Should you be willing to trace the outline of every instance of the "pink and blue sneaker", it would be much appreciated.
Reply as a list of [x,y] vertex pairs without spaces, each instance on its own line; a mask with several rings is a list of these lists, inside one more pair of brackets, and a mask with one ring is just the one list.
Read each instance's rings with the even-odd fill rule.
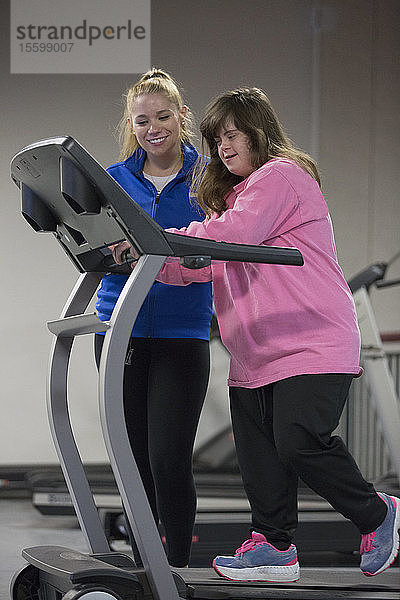
[[218,574],[227,579],[241,581],[293,582],[298,580],[300,575],[300,569],[297,557],[297,552],[296,548],[293,544],[286,550],[279,550],[267,541],[264,535],[253,531],[251,539],[244,542],[241,547],[237,549],[234,556],[217,556],[213,562],[213,567]]
[[399,547],[400,509],[400,499],[394,496],[390,496],[384,493],[379,493],[379,495],[385,502],[388,508],[387,514],[382,524],[374,531],[368,534],[362,536],[360,549],[361,559],[360,567],[363,573],[367,576],[375,576],[387,569],[394,561],[398,553]]

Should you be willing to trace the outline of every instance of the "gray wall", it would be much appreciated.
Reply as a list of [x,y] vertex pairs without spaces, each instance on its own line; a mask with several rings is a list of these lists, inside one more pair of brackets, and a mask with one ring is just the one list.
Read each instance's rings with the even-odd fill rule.
[[[387,260],[399,250],[399,99],[400,93],[398,43],[400,8],[398,0],[218,0],[173,0],[152,0],[152,63],[171,71],[184,88],[187,102],[198,115],[211,96],[244,83],[265,88],[291,138],[319,159],[326,198],[332,212],[339,255],[346,277],[374,261]],[[38,139],[66,133],[75,137],[105,166],[116,159],[118,151],[114,133],[121,111],[120,96],[136,75],[9,75],[9,15],[6,1],[1,3],[0,19],[2,31],[0,56],[1,84],[0,186],[2,254],[1,384],[1,411],[0,464],[53,462],[55,458],[46,423],[44,398],[48,355],[51,338],[44,323],[57,316],[78,275],[50,236],[37,236],[20,217],[18,191],[9,179],[9,158],[22,147]],[[74,424],[85,461],[104,460],[105,453],[100,437],[96,406],[96,376],[90,339],[78,339],[72,366],[71,399],[75,413]],[[372,294],[381,331],[399,329],[399,288]],[[400,261],[392,267],[388,275],[399,276]]]

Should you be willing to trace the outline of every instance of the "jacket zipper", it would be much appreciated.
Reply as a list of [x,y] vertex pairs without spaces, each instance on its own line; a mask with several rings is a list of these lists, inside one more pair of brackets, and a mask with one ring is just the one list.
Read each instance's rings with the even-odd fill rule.
[[[152,338],[154,331],[154,318],[155,300],[154,296],[149,303],[147,320],[149,325],[147,338]],[[153,184],[152,184],[155,190],[156,190],[156,194],[153,207],[151,216],[155,220],[156,213],[160,198],[160,194]],[[151,314],[151,319],[149,318]]]
[[[157,210],[162,192],[171,186],[171,184],[174,184],[176,178],[166,186],[159,192],[157,190],[153,184],[151,184],[156,191],[156,195],[154,201],[154,208],[153,206],[151,217],[155,220]],[[153,296],[151,304],[151,311],[152,315],[150,331],[151,331],[151,336],[149,333],[146,338],[150,338],[154,337],[154,320],[155,304],[156,300]],[[148,315],[148,322],[150,321],[149,314]],[[149,309],[150,312],[150,306]]]

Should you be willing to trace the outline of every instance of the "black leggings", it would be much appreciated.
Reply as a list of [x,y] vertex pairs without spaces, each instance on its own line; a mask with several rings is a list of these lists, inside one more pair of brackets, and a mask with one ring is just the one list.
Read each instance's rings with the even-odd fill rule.
[[387,511],[385,503],[379,497],[371,484],[366,482],[340,437],[331,435],[338,424],[353,376],[344,374],[298,375],[257,389],[230,388],[231,412],[239,465],[251,507],[253,528],[282,550],[292,542],[297,523],[297,486],[299,477],[313,490],[328,501],[335,509],[353,522],[362,533],[369,533],[382,523]]
[[[130,358],[124,368],[124,408],[128,436],[156,523],[161,522],[165,528],[168,562],[175,567],[188,565],[196,508],[196,495],[192,469],[192,452],[199,419],[207,388],[210,364],[209,343],[204,340],[183,338],[178,339],[131,338],[128,354]],[[99,365],[104,336],[95,335],[95,356],[97,365]]]

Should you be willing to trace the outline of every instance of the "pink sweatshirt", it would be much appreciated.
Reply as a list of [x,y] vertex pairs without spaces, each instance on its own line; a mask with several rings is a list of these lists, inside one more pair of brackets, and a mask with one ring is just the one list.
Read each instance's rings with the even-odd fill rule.
[[214,301],[222,339],[231,356],[228,385],[251,388],[260,387],[282,379],[301,374],[340,373],[361,374],[359,363],[360,339],[353,298],[338,264],[332,226],[327,206],[316,181],[294,162],[286,159],[272,159],[237,185],[227,197],[227,210],[219,217],[215,215],[202,222],[193,222],[187,227],[179,230],[169,229],[173,233],[228,242],[299,248],[305,261],[303,267],[247,263],[213,261],[211,266],[196,271],[181,267],[177,259],[167,259],[157,279],[162,282],[183,285],[193,282],[213,281]]

